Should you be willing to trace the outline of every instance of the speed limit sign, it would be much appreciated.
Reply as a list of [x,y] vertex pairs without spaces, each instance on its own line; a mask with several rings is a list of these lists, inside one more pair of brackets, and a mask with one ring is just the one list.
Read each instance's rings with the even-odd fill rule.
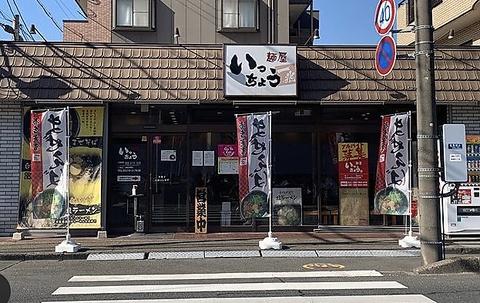
[[375,27],[377,32],[382,36],[388,34],[394,26],[396,15],[396,9],[397,9],[396,5],[395,0],[380,0],[377,6],[375,14]]

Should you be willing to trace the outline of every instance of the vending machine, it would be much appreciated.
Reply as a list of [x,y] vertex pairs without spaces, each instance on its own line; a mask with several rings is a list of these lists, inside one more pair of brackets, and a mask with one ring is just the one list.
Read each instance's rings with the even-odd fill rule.
[[[466,141],[467,183],[461,183],[458,189],[452,196],[443,198],[444,229],[444,233],[450,236],[459,235],[480,235],[480,135],[468,135]],[[453,188],[450,186],[443,186],[444,183],[440,183],[443,189],[443,193],[447,192]]]

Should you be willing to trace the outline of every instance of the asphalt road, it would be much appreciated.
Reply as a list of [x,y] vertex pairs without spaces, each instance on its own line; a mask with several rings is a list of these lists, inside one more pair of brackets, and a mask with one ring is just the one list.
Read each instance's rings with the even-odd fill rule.
[[[289,297],[283,300],[276,298],[274,302],[295,302],[294,297],[300,297],[297,302],[390,302],[396,298],[399,302],[479,302],[480,294],[480,276],[476,274],[414,275],[411,270],[421,264],[420,258],[358,257],[356,258],[243,258],[123,261],[5,261],[0,261],[0,273],[9,280],[12,290],[11,302],[63,302],[111,300],[107,302],[134,302],[138,300],[169,299],[161,302],[179,302],[185,298],[207,298],[206,302],[214,302],[214,297],[221,302],[227,302],[226,298],[249,298],[250,303],[259,302],[250,297]],[[250,276],[260,272],[271,272],[282,273],[270,277]],[[68,282],[73,276],[91,276],[82,281]],[[178,277],[164,276],[172,274],[202,274],[198,276],[184,276]],[[97,281],[99,275],[123,275],[103,278],[111,281]],[[399,297],[410,294],[423,295],[421,301],[419,297]],[[213,273],[223,273],[227,276],[207,276]],[[309,277],[305,275],[327,275],[327,277]],[[230,273],[245,273],[239,276],[228,276]],[[376,296],[361,301],[362,296]],[[148,275],[140,278],[136,275]],[[331,301],[324,298],[330,296]],[[150,303],[158,301],[142,301]],[[347,277],[340,275],[353,275]],[[386,295],[390,297],[377,297]],[[111,286],[106,288],[100,286]]]

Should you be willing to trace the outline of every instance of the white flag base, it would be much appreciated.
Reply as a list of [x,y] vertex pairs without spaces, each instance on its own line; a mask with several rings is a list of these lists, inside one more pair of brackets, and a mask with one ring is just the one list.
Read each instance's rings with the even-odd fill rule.
[[59,244],[55,247],[55,252],[58,253],[65,253],[63,252],[70,253],[74,253],[78,252],[81,247],[80,245],[70,238],[70,235],[67,235],[67,239],[66,239]]
[[401,239],[398,241],[400,246],[404,248],[409,248],[413,247],[420,248],[420,240],[415,236],[413,236],[410,234]]
[[278,250],[282,249],[282,242],[279,241],[278,238],[274,237],[273,238],[270,232],[267,237],[260,241],[259,242],[259,248],[262,250],[266,250],[271,249]]

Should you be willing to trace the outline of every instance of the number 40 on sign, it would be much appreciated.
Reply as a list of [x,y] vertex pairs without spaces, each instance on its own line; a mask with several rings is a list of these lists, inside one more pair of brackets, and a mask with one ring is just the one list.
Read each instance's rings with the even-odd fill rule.
[[397,9],[396,5],[395,0],[380,0],[376,7],[375,18],[374,23],[375,21],[375,28],[378,34],[385,35],[389,34],[393,27],[395,22],[396,14],[396,9]]

